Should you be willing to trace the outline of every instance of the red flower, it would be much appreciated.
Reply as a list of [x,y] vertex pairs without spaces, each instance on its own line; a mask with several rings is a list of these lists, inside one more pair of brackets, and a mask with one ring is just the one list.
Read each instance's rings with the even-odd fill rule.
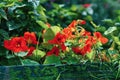
[[90,4],[84,4],[83,7],[86,8],[90,7],[92,5]]
[[33,32],[29,33],[31,32],[25,32],[24,35],[24,37],[28,44],[37,44],[39,42],[37,42],[35,33]]
[[54,44],[61,44],[65,42],[66,41],[66,37],[63,33],[62,35],[59,31],[59,33],[57,33],[55,37],[54,38],[54,39],[48,41],[49,43]]
[[90,44],[86,44],[83,48],[77,47],[72,47],[73,52],[77,54],[79,54],[83,56],[89,52],[91,51],[91,45]]
[[77,54],[81,54],[81,50],[80,47],[72,47],[73,52]]
[[22,37],[14,37],[16,38],[12,38],[11,41],[11,45],[13,45],[12,50],[13,52],[17,52],[26,51],[28,50],[28,47],[27,47],[25,39]]
[[31,47],[28,49],[28,53],[27,56],[31,56],[33,51],[35,50],[35,47]]
[[94,35],[102,44],[104,44],[108,42],[108,39],[103,36],[102,35],[100,32],[95,32]]
[[81,49],[81,55],[85,55],[87,52],[91,52],[91,44],[87,44],[82,48]]
[[66,51],[66,47],[64,43],[60,45],[60,46],[62,50],[62,51]]
[[98,38],[97,39],[101,38],[102,36],[103,35],[99,32],[94,32],[94,36]]
[[12,48],[11,41],[9,40],[4,40],[4,47],[9,50],[13,49]]
[[100,39],[101,43],[104,44],[108,42],[108,39],[104,37],[103,37],[101,38]]
[[96,38],[95,38],[92,36],[88,36],[88,38],[85,42],[85,44],[90,44],[92,46],[94,43],[95,45],[97,41]]
[[55,46],[52,48],[53,49],[47,52],[47,56],[53,55],[53,54],[57,56],[59,55],[59,48]]
[[28,49],[28,47],[27,47],[25,39],[22,37],[15,37],[10,40],[5,40],[4,43],[4,47],[7,48],[7,49],[17,53],[23,51],[27,51]]

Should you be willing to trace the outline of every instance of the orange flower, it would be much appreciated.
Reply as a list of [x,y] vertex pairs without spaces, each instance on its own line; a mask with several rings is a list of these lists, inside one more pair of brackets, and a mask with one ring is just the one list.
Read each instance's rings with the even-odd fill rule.
[[31,32],[25,32],[24,35],[24,37],[28,44],[37,44],[39,42],[37,42],[35,33],[33,32],[29,33]]
[[74,28],[76,26],[77,22],[76,20],[73,20],[69,25],[68,27],[70,28]]
[[47,52],[47,56],[54,55],[59,56],[59,48],[55,46],[52,48],[53,49]]
[[10,40],[5,40],[4,43],[4,47],[7,48],[7,49],[17,53],[23,51],[27,51],[28,49],[28,47],[27,47],[25,39],[22,37],[15,37]]
[[108,42],[108,39],[103,36],[102,35],[100,32],[95,32],[94,35],[102,44],[104,44]]
[[93,36],[88,36],[88,38],[85,42],[85,44],[90,44],[92,47],[92,45],[97,43],[96,37],[95,39]]
[[68,28],[64,28],[62,31],[66,38],[69,39],[74,38],[75,37],[73,33],[74,31],[74,29],[67,27]]

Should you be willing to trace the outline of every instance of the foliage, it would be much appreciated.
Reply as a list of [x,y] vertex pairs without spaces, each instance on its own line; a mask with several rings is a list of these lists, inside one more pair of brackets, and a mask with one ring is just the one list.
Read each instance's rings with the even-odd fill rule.
[[[50,64],[60,65],[67,64],[75,64],[84,63],[82,64],[89,62],[96,63],[94,62],[101,63],[106,62],[108,63],[119,64],[120,60],[120,25],[120,11],[119,0],[75,0],[21,0],[1,0],[0,3],[0,58],[0,65],[32,65],[45,64],[43,65]],[[119,66],[116,66],[115,69],[117,68],[118,74],[117,72],[116,79],[119,77]],[[32,73],[28,71],[29,72],[28,74]],[[59,74],[58,78],[61,75]],[[25,78],[29,78],[28,76]]]
[[41,25],[37,22],[42,22],[43,25],[45,21],[46,22],[47,22],[45,12],[44,14],[45,10],[40,4],[40,1],[31,1],[15,0],[4,0],[0,2],[0,45],[1,43],[0,48],[1,46],[0,51],[0,58],[3,60],[7,58],[3,55],[8,55],[8,51],[5,50],[3,46],[3,42],[5,39],[9,39],[14,36],[18,36],[23,34],[26,31],[32,31],[36,33],[38,35],[40,35],[39,31],[40,33],[44,28],[45,27],[41,27]]

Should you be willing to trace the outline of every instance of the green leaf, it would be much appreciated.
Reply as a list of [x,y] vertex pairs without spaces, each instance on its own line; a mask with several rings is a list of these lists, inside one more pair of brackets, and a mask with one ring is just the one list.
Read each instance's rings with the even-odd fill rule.
[[56,9],[60,9],[60,8],[59,4],[53,3],[52,2],[52,6]]
[[46,22],[47,21],[45,13],[46,9],[44,8],[40,5],[39,5],[36,10],[37,10],[37,13],[40,14],[40,19]]
[[2,9],[0,9],[0,14],[4,19],[8,20],[7,17],[6,12]]
[[92,61],[93,60],[95,55],[93,54],[96,52],[92,51],[91,52],[86,54],[86,55],[88,58],[89,59]]
[[73,4],[70,9],[73,11],[77,11],[77,6]]
[[5,3],[4,2],[0,2],[0,8],[1,8],[5,7]]
[[47,54],[43,51],[37,49],[35,50],[34,50],[32,55],[28,57],[31,59],[37,61],[41,61],[39,60]]
[[15,53],[16,56],[23,57],[27,55],[29,53],[27,52],[18,52],[20,53]]
[[8,20],[7,25],[9,29],[9,31],[12,30],[17,29],[22,26],[18,24],[17,24],[13,21],[9,21]]
[[56,26],[54,26],[49,28],[48,28],[44,35],[43,34],[44,40],[44,42],[48,42],[48,40],[50,40],[54,38],[56,34],[56,33],[60,32],[60,27]]
[[48,29],[48,27],[44,22],[40,21],[36,21],[42,28],[47,29]]
[[5,7],[9,7],[14,6],[15,2],[13,2],[11,3],[6,5]]
[[116,30],[118,29],[115,27],[109,27],[108,30],[105,31],[104,34],[107,35],[111,33]]
[[59,56],[51,55],[52,56],[47,56],[44,62],[44,64],[60,64],[61,62],[60,61],[60,57]]
[[96,28],[96,32],[97,31],[104,33],[106,31],[106,27],[102,26],[100,26]]
[[0,2],[0,8],[5,7],[5,3],[4,2]]
[[37,49],[33,51],[33,55],[37,57],[37,56],[40,57],[44,57],[46,53],[40,50]]
[[104,21],[102,22],[108,23],[112,23],[114,22],[110,19],[105,19],[101,21]]
[[117,50],[108,50],[109,55],[110,54],[114,54],[118,53]]
[[119,37],[113,36],[112,37],[114,41],[117,45],[120,45],[120,42]]
[[0,29],[0,35],[4,37],[4,39],[9,39],[9,35],[8,32],[4,31],[6,30]]
[[39,65],[39,63],[35,61],[28,59],[23,59],[25,60],[21,60],[22,65]]

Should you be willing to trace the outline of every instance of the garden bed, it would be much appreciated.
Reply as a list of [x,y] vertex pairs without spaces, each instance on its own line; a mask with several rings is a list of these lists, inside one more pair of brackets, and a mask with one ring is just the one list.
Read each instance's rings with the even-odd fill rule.
[[115,0],[103,0],[105,1],[97,0],[76,0],[76,2],[73,0],[27,0],[2,0],[0,3],[0,61],[0,80],[120,80],[120,22],[120,11],[119,0],[113,1]]

